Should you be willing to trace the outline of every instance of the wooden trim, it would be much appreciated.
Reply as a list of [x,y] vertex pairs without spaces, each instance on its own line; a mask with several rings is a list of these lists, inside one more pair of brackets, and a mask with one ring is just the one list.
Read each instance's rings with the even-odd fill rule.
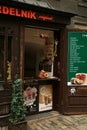
[[24,27],[23,29],[24,25],[21,24],[20,27],[20,75],[21,79],[25,79],[23,78],[24,76],[24,56],[23,58],[24,54]]

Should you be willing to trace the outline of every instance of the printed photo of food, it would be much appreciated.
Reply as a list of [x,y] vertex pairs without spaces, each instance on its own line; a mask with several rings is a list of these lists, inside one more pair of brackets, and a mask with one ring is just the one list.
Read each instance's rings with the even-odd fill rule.
[[52,85],[41,85],[39,88],[39,111],[49,110],[52,109]]
[[71,82],[70,80],[71,84],[76,84],[74,85],[78,84],[80,85],[81,84],[87,84],[87,73],[76,73],[75,77],[71,78]]

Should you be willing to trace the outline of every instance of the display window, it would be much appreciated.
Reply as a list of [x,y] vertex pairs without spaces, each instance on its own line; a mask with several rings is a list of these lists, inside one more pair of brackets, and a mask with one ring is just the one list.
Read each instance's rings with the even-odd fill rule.
[[[14,61],[16,65],[17,63],[17,59],[16,55],[17,53],[18,52],[14,53],[15,47],[17,44],[17,40],[14,39],[18,39],[18,38],[15,33],[15,29],[17,28],[13,29],[15,28],[9,25],[2,24],[1,26],[0,24],[0,89],[1,91],[4,87],[5,88],[6,85],[4,86],[5,82],[12,82],[13,76],[13,72],[15,72],[14,67]],[[12,58],[13,57],[15,58]]]
[[[41,29],[35,28],[31,28],[25,27],[24,30],[24,77],[38,77],[42,78],[47,77],[53,77],[53,68],[54,60],[54,56],[57,56],[57,40],[55,41],[54,35],[54,31],[50,30]],[[44,73],[45,72],[44,76],[39,73],[41,71],[42,73],[42,69]]]
[[11,53],[12,49],[11,50],[12,46],[12,37],[13,39],[12,34],[13,36],[11,28],[3,26],[1,26],[0,29],[0,81],[4,81],[5,79],[10,80],[12,79],[12,73],[11,75],[12,71],[11,65],[12,63],[12,51]]
[[0,36],[0,80],[3,80],[4,78],[4,36]]

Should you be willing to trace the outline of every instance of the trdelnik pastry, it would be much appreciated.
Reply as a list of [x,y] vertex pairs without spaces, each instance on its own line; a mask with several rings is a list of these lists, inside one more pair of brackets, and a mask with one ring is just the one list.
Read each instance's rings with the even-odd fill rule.
[[49,75],[46,71],[42,70],[41,70],[38,76],[40,78],[48,78],[49,76]]
[[87,84],[87,73],[77,73],[76,76],[76,78],[80,79],[81,81],[82,79],[82,84]]
[[71,84],[87,84],[87,73],[76,73],[75,77],[71,78],[71,82],[70,80]]
[[71,78],[71,84],[76,84],[74,85],[78,84],[82,84],[84,82],[80,79],[76,78]]

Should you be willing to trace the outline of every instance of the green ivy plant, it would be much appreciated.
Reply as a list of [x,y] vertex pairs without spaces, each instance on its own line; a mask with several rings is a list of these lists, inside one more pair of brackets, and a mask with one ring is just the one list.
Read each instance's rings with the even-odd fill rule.
[[15,124],[13,123],[17,123],[25,119],[25,112],[24,114],[25,109],[23,97],[22,82],[22,80],[18,77],[20,76],[16,75],[13,82],[12,87],[12,96],[11,107],[9,119],[9,122]]

